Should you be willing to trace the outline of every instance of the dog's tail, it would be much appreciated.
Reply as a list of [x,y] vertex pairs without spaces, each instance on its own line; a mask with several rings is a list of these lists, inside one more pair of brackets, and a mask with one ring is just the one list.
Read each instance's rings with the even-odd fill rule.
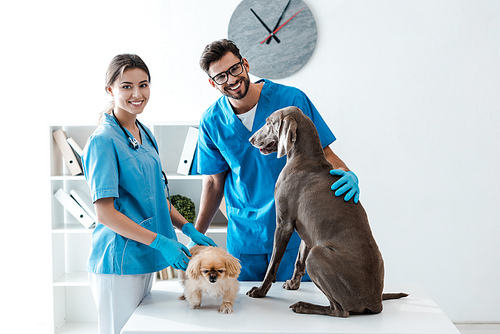
[[382,298],[382,300],[401,299],[400,298],[406,297],[409,295],[405,293],[383,293]]

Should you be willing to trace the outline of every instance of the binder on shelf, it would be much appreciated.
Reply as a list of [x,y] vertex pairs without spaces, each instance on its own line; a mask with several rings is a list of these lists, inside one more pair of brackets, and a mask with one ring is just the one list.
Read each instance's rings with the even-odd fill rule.
[[83,154],[83,150],[82,149],[76,142],[72,137],[68,137],[70,138],[67,138],[67,142],[68,142],[75,153],[76,154],[79,156],[81,156]]
[[191,175],[200,175],[197,170],[198,158],[198,144],[196,144],[195,150],[194,154],[193,159],[189,173]]
[[93,228],[95,225],[95,220],[91,218],[91,217],[76,200],[67,193],[64,189],[60,188],[53,196],[63,205],[65,209],[73,215],[85,228]]
[[198,129],[194,127],[189,127],[187,133],[186,138],[178,166],[177,173],[184,175],[189,175],[195,154],[197,145],[198,137]]
[[72,137],[68,138],[67,137],[67,141],[73,151],[75,155],[79,165],[83,173],[83,166],[81,158],[83,151],[81,148]]
[[67,165],[69,170],[72,175],[78,175],[82,174],[82,170],[79,164],[79,160],[77,158],[70,145],[67,141],[67,137],[65,132],[61,129],[60,129],[53,132],[53,137],[61,152]]
[[176,278],[176,275],[173,268],[170,266],[158,272],[158,279],[160,280],[164,280]]
[[97,218],[94,209],[92,202],[92,201],[89,196],[79,190],[71,189],[70,191],[70,195],[85,211],[94,221],[95,222],[97,222]]

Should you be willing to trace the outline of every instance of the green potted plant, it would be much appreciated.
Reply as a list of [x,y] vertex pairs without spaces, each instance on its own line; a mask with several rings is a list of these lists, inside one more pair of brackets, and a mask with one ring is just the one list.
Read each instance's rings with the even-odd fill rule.
[[196,215],[195,210],[195,205],[193,201],[189,198],[178,194],[177,195],[173,195],[170,199],[171,203],[176,209],[188,222],[193,223],[195,219]]

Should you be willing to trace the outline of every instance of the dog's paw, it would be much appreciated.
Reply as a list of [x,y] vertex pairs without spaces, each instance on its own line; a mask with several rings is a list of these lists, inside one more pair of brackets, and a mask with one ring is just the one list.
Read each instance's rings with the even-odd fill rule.
[[184,294],[180,296],[179,295],[179,300],[186,300],[186,298]]
[[289,307],[292,311],[296,313],[307,314],[316,314],[333,316],[340,317],[349,317],[349,312],[337,308],[333,308],[333,309],[329,306],[325,306],[317,305],[305,302],[297,302]]
[[301,303],[303,302],[297,302],[297,303],[290,305],[289,308],[292,309],[293,312],[298,313],[304,313],[302,312],[301,311]]
[[266,291],[260,287],[253,287],[246,293],[249,297],[256,298],[262,298],[266,296],[267,291]]
[[197,309],[201,308],[201,304],[190,304],[189,307],[191,309]]
[[222,303],[218,311],[221,313],[228,314],[233,312],[232,304],[227,302],[223,302],[225,303]]
[[300,280],[288,280],[283,284],[283,288],[289,290],[297,290],[300,286]]

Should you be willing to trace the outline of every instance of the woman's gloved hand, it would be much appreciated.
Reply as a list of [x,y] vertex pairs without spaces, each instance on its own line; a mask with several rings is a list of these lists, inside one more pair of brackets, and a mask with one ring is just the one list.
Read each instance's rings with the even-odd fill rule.
[[192,223],[186,223],[182,228],[182,233],[191,238],[192,242],[199,245],[208,246],[212,246],[217,247],[217,245],[212,239],[198,231],[194,226]]
[[181,243],[175,240],[170,239],[162,235],[158,234],[157,235],[153,242],[149,246],[161,252],[162,255],[173,268],[185,271],[187,267],[189,260],[188,256],[191,257],[191,253],[190,253],[188,248]]
[[354,203],[358,203],[359,199],[359,195],[360,191],[359,190],[358,179],[355,174],[351,171],[346,172],[346,171],[339,169],[334,169],[330,171],[330,175],[338,176],[342,177],[334,183],[331,187],[332,190],[336,190],[335,195],[340,196],[347,192],[347,193],[343,199],[347,202],[354,197]]

